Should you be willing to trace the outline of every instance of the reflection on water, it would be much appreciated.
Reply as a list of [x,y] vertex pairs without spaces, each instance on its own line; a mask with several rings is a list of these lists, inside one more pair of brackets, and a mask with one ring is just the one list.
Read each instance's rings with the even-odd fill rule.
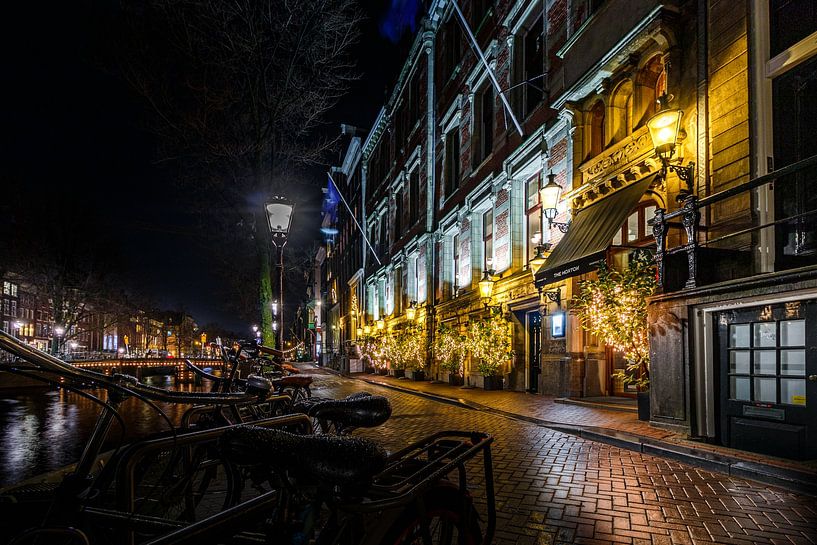
[[[88,399],[65,390],[37,389],[32,388],[12,391],[0,390],[0,461],[0,488],[45,472],[54,470],[77,461],[101,411],[99,405]],[[124,402],[119,411],[126,424],[125,439],[130,440],[169,429],[166,421],[158,415],[156,410],[140,400],[132,398]],[[198,391],[202,388],[189,384],[176,385],[171,377],[150,377],[144,381],[155,386],[186,391]],[[174,424],[178,424],[183,413],[190,406],[165,403],[157,403]],[[114,421],[106,448],[116,447],[121,434],[121,426]],[[106,391],[89,389],[87,393],[106,400]]]

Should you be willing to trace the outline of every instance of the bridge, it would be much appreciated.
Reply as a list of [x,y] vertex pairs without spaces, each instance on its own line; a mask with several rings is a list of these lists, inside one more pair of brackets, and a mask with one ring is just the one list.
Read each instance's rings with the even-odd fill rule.
[[[118,373],[131,375],[140,380],[149,376],[174,376],[177,383],[195,382],[198,376],[187,368],[184,358],[123,358],[121,359],[110,359],[74,361],[70,362],[77,367],[95,371],[110,375]],[[187,358],[196,366],[202,368],[213,368],[213,374],[220,374],[222,363],[221,359]]]

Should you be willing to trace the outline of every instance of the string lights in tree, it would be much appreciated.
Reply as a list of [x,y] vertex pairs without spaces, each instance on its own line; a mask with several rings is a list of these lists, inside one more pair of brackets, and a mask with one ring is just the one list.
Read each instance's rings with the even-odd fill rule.
[[573,308],[576,312],[584,329],[623,355],[627,362],[626,368],[617,371],[612,377],[622,380],[623,384],[633,384],[641,391],[649,386],[649,354],[647,310],[647,299],[655,290],[656,285],[654,266],[651,258],[645,254],[636,254],[626,269],[619,271],[605,267],[600,268],[597,279],[581,282],[578,295],[573,299]]

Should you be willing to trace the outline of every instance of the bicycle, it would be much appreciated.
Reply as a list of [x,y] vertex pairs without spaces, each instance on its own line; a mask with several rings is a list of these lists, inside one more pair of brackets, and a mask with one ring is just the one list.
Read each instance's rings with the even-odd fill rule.
[[[212,543],[228,536],[231,542],[280,541],[281,536],[317,536],[317,543],[382,543],[384,538],[400,544],[421,538],[442,543],[490,543],[495,521],[489,435],[442,431],[386,458],[382,450],[365,440],[349,436],[301,435],[311,433],[311,422],[305,413],[259,420],[248,433],[259,438],[242,450],[240,441],[248,432],[242,425],[182,432],[142,441],[112,454],[100,473],[92,476],[91,468],[116,415],[116,400],[96,400],[104,407],[91,438],[75,470],[47,494],[41,494],[39,511],[32,510],[30,500],[20,511],[11,511],[15,504],[3,503],[3,516],[46,514],[29,532],[0,533],[11,536],[15,545],[47,537],[79,543]],[[79,384],[98,384],[119,396],[136,395],[150,403],[153,398],[218,403],[247,402],[247,394],[221,393],[193,394],[160,390],[119,375],[112,377],[78,369],[0,333],[0,347],[33,364],[16,363],[3,368],[33,377],[53,376],[69,380],[63,384],[80,393]],[[465,463],[481,451],[483,455],[488,515],[485,537],[480,542],[479,523],[466,487]],[[383,419],[385,413],[364,409],[352,419],[342,422],[367,395],[349,400],[344,412],[336,402],[313,414],[339,419],[342,430]],[[163,477],[152,482],[143,468],[159,460],[166,463],[154,472]],[[225,482],[212,505],[202,500],[212,497],[214,479]],[[273,456],[267,448],[296,445],[288,454]],[[265,486],[269,488],[253,498],[246,495]],[[11,526],[18,530],[26,527],[23,518]],[[455,470],[459,475],[456,483],[448,478]],[[258,458],[247,465],[247,452]],[[255,485],[252,490],[244,486],[249,479]],[[158,496],[155,489],[166,486]]]

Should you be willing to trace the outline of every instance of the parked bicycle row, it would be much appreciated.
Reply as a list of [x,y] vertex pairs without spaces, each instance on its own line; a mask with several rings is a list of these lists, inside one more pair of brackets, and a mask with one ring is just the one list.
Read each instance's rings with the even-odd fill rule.
[[[339,400],[312,397],[312,378],[282,360],[285,354],[249,341],[218,347],[223,361],[220,376],[187,363],[189,368],[211,384],[210,391],[196,393],[172,391],[146,385],[124,374],[108,375],[76,367],[0,332],[0,349],[14,356],[0,365],[0,369],[63,388],[93,401],[100,407],[96,425],[87,439],[80,459],[65,476],[52,482],[17,486],[0,491],[0,543],[18,544],[189,543],[491,543],[495,521],[490,435],[475,432],[441,431],[390,455],[372,440],[352,435],[354,429],[380,426],[388,420],[392,410],[387,398],[362,391]],[[136,398],[151,407],[167,429],[151,436],[105,451],[102,446],[122,435],[125,423],[118,411],[126,398]],[[467,487],[466,462],[481,454],[487,510],[481,521]],[[156,402],[190,405],[179,426],[174,426]]]

